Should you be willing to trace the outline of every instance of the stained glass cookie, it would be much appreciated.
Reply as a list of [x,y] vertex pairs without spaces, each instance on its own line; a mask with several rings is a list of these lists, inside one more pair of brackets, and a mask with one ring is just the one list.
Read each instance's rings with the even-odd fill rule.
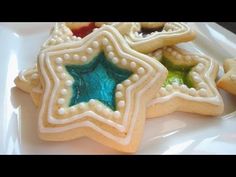
[[82,39],[75,42],[69,42],[42,50],[38,59],[38,67],[41,77],[44,90],[40,108],[39,119],[39,135],[43,140],[54,141],[64,141],[86,136],[96,141],[120,151],[127,152],[135,152],[138,148],[139,143],[142,136],[145,119],[146,105],[153,97],[163,84],[167,74],[165,67],[153,58],[135,51],[130,48],[122,36],[114,27],[105,25]]
[[218,91],[216,87],[215,80],[217,76],[218,70],[218,64],[212,58],[205,56],[193,54],[179,48],[173,46],[158,50],[151,55],[159,60],[168,70],[168,75],[166,80],[159,91],[157,93],[154,99],[150,102],[148,106],[147,117],[157,117],[166,115],[176,111],[195,113],[205,115],[209,115],[214,116],[222,114],[224,109],[224,105],[221,96]]
[[147,23],[133,23],[133,25],[129,32],[125,37],[128,43],[131,47],[132,48],[140,52],[145,53],[153,52],[155,50],[162,47],[172,45],[183,42],[191,41],[195,38],[195,34],[188,25],[184,23],[174,22],[167,22],[169,23],[159,22],[151,22]]
[[[42,50],[59,45],[70,42],[75,42],[82,39],[83,38],[91,33],[96,29],[100,28],[103,25],[105,25],[105,23],[99,22],[62,22],[60,23],[56,23],[54,27],[52,29],[49,37],[44,43],[42,46],[41,50]],[[15,81],[16,86],[22,90],[30,94],[36,106],[39,106],[41,98],[39,93],[43,93],[42,92],[41,84],[38,76],[38,78],[39,82],[35,82],[37,81],[36,79],[32,80],[30,75],[34,75],[33,78],[36,75],[40,76],[39,75],[39,74],[36,67],[34,68],[30,68],[25,70],[19,74]],[[128,32],[131,26],[131,23],[111,23],[113,24],[107,23],[118,29],[120,33],[123,33]],[[38,84],[33,84],[36,83]]]
[[236,95],[236,59],[226,59],[224,62],[224,68],[225,74],[220,79],[217,83],[217,87],[221,88],[230,93]]

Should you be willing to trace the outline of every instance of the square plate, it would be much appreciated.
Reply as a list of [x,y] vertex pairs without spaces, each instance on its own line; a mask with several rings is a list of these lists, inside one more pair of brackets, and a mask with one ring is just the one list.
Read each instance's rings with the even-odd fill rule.
[[[63,142],[46,142],[39,139],[37,133],[37,119],[38,111],[34,105],[29,95],[16,88],[13,81],[20,71],[33,66],[42,43],[46,40],[50,30],[54,23],[0,23],[0,68],[0,79],[2,83],[0,87],[0,154],[119,154],[115,151],[95,142],[85,137],[71,141]],[[150,119],[146,121],[144,135],[139,150],[136,154],[236,154],[236,98],[220,89],[225,105],[225,110],[223,115],[218,117],[209,117],[186,113],[174,113],[163,117]],[[178,45],[192,51],[202,53],[210,56],[214,58],[222,65],[224,59],[229,58],[236,57],[236,35],[225,29],[215,23],[188,23],[197,32],[197,38],[192,42],[184,43]],[[223,69],[221,66],[219,75],[223,75]]]

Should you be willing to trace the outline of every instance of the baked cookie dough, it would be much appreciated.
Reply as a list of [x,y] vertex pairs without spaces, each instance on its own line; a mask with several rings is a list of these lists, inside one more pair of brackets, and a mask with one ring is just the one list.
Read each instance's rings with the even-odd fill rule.
[[125,38],[130,46],[134,49],[138,51],[143,53],[147,53],[155,51],[156,49],[171,45],[177,44],[178,43],[190,41],[194,39],[195,38],[195,34],[188,25],[184,23],[174,22],[166,22],[168,23],[160,22],[151,22],[147,23],[133,23],[132,27],[127,35],[125,35]]
[[167,78],[165,82],[157,93],[154,99],[150,102],[148,106],[147,117],[149,118],[163,116],[171,113],[176,111],[194,113],[205,115],[216,116],[222,114],[224,109],[224,104],[220,95],[216,87],[215,80],[217,76],[218,70],[218,65],[212,58],[205,56],[190,53],[180,48],[173,46],[162,48],[151,54],[151,55],[161,62],[168,70],[168,74]]
[[47,48],[41,51],[38,60],[38,72],[40,76],[43,89],[43,95],[40,106],[39,121],[39,135],[41,139],[49,141],[64,141],[86,136],[96,141],[120,151],[125,152],[133,152],[137,151],[143,132],[143,128],[145,121],[146,105],[154,96],[166,79],[167,71],[163,65],[151,57],[142,54],[130,48],[120,33],[112,26],[105,25],[78,41],[66,42],[62,44]]

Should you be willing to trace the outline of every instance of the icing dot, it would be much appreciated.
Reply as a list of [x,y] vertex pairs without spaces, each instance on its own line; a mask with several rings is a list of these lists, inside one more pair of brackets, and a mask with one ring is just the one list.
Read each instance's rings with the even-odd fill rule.
[[173,88],[169,83],[166,87],[167,91],[172,91],[173,89]]
[[106,116],[108,116],[112,114],[112,112],[109,108],[105,108],[103,112]]
[[56,42],[56,41],[53,37],[50,41],[51,44],[55,44]]
[[207,90],[205,89],[201,89],[198,91],[199,95],[205,97],[203,96],[207,96]]
[[77,61],[80,59],[80,56],[76,54],[74,56],[73,54],[73,59]]
[[62,89],[61,92],[62,95],[66,95],[67,93],[67,89]]
[[66,77],[66,73],[62,73],[61,75],[61,79],[65,79]]
[[94,48],[98,48],[99,47],[99,43],[97,41],[93,41],[92,45]]
[[139,73],[137,74],[144,74],[145,71],[143,67],[140,67],[137,72]]
[[236,75],[234,74],[233,73],[230,77],[232,81],[236,81]]
[[122,90],[123,89],[123,85],[122,84],[118,84],[117,87],[118,90]]
[[58,66],[56,70],[59,72],[62,72],[63,71],[63,67],[62,66]]
[[31,79],[33,80],[38,79],[39,75],[36,73],[35,73],[31,75]]
[[199,63],[196,68],[197,71],[200,72],[204,69],[204,65],[201,63]]
[[70,111],[73,112],[75,112],[77,110],[75,106],[71,106],[73,107],[70,107]]
[[115,94],[117,98],[119,98],[123,96],[124,95],[120,92],[116,92],[116,94]]
[[82,62],[86,62],[87,61],[87,57],[86,56],[82,56],[81,60]]
[[60,43],[64,42],[63,39],[60,38],[56,38],[56,42]]
[[203,82],[202,82],[197,85],[201,88],[207,88],[207,85]]
[[64,54],[64,58],[67,60],[70,59],[70,55],[68,54]]
[[192,74],[192,76],[198,76],[198,73],[193,71]]
[[118,107],[124,107],[125,106],[125,102],[123,101],[119,101],[118,103]]
[[188,89],[188,87],[184,84],[180,86],[181,91],[184,93],[186,93]]
[[71,40],[77,40],[77,37],[75,36],[70,37],[73,39]]
[[175,82],[172,84],[173,88],[177,89],[179,86],[180,85],[176,82]]
[[57,102],[57,103],[61,105],[64,104],[65,100],[66,99],[60,98],[59,98]]
[[96,110],[99,111],[101,111],[103,107],[101,106],[103,105],[99,104],[96,106]]
[[124,81],[124,85],[128,86],[129,85],[131,84],[131,81],[128,79]]
[[68,80],[65,82],[66,86],[71,86],[73,82],[71,81],[73,80]]
[[89,102],[90,105],[95,105],[96,103],[96,101],[94,99],[90,99]]
[[127,64],[127,60],[126,59],[122,59],[121,62],[122,65],[126,65]]
[[196,94],[196,89],[192,88],[189,89],[189,93],[192,97],[193,96]]
[[78,105],[79,109],[85,109],[86,108],[86,104],[84,103],[79,103]]
[[108,45],[106,48],[107,51],[110,52],[114,49],[113,48],[111,45]]
[[115,111],[114,114],[114,116],[116,119],[120,117],[120,115],[121,115],[119,111]]
[[139,78],[140,77],[136,74],[135,74],[130,78],[134,81],[137,81]]
[[86,51],[88,54],[92,54],[93,50],[92,48],[87,48]]
[[71,40],[69,36],[67,36],[66,38],[65,36],[65,41],[67,41],[67,42]]
[[130,67],[134,69],[136,67],[136,63],[135,62],[131,62],[130,65]]
[[58,114],[62,115],[65,114],[65,109],[64,108],[60,108],[59,110],[58,108]]
[[201,78],[197,76],[195,76],[193,77],[194,81],[199,82],[201,82]]
[[62,35],[62,32],[58,30],[55,30],[54,33],[60,36]]
[[114,57],[114,53],[113,52],[109,52],[108,55],[109,58],[113,58]]
[[102,41],[103,46],[104,45],[108,45],[108,43],[109,43],[107,38],[104,38]]
[[117,57],[113,57],[112,60],[112,62],[115,64],[119,62],[117,61],[119,61]]
[[161,92],[159,93],[163,96],[166,96],[168,93],[166,89],[162,87],[161,87],[159,92]]
[[190,59],[191,61],[191,57],[189,56],[185,56],[185,59],[189,61]]
[[63,59],[61,57],[57,57],[56,60],[57,65],[58,64],[62,64],[63,63]]

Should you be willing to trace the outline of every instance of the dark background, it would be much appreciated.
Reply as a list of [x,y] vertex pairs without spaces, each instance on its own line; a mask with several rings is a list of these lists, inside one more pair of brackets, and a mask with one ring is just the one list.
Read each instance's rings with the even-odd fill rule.
[[236,22],[218,22],[218,24],[233,32],[234,33],[236,33]]

